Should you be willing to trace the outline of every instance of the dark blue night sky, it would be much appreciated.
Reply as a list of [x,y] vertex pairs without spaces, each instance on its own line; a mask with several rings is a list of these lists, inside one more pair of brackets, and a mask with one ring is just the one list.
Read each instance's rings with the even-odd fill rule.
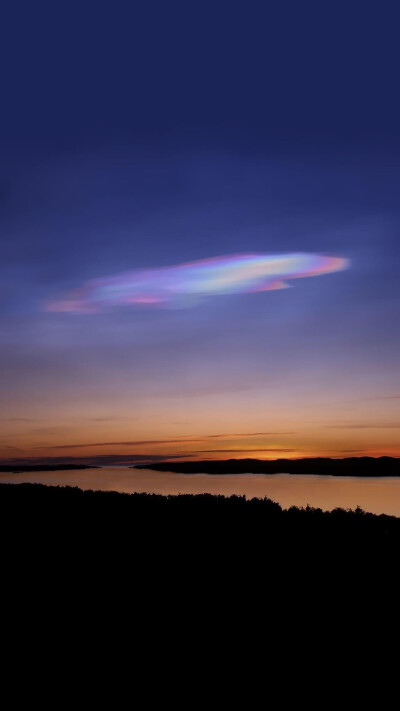
[[[400,454],[400,279],[400,128],[398,20],[395,3],[246,2],[38,3],[6,2],[1,21],[1,156],[0,173],[2,422],[1,457],[109,454],[199,455],[210,448],[209,436],[228,435],[230,450],[276,456],[276,452],[346,456],[345,452]],[[92,280],[130,270],[162,267],[239,253],[296,253],[300,252],[348,258],[348,270],[299,281],[289,290],[218,296],[187,309],[123,308],[92,314],[46,312],[44,304]],[[200,446],[187,442],[193,434],[203,438]],[[223,437],[216,439],[221,452],[228,447]]]

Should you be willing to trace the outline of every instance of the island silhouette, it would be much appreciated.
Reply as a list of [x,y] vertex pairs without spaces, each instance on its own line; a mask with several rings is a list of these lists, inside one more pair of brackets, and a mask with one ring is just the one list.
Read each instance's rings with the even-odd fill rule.
[[268,460],[252,459],[208,460],[196,461],[165,461],[134,465],[134,469],[148,469],[186,474],[274,474],[285,473],[303,475],[307,474],[318,475],[361,477],[375,477],[400,476],[400,458],[384,456],[380,457],[359,457],[338,459],[332,458],[319,458],[285,459]]

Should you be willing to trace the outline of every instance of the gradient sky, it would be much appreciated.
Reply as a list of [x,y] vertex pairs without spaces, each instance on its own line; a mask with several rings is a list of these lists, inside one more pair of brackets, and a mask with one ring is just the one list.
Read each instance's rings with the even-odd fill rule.
[[[2,83],[0,189],[1,280],[0,327],[1,389],[0,458],[66,457],[139,460],[149,457],[266,457],[400,455],[400,127],[398,22],[391,3],[249,2],[38,3],[6,2],[1,33]],[[131,270],[158,268],[233,254],[302,252],[348,258],[348,270],[297,281],[292,289],[218,296],[187,308],[123,308],[92,314],[48,312],[44,306],[88,281]]]

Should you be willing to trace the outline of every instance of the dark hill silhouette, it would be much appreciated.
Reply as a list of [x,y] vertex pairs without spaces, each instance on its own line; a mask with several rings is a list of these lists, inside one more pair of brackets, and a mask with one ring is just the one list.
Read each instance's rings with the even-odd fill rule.
[[374,477],[393,476],[400,476],[400,458],[384,457],[360,457],[339,459],[327,458],[279,459],[275,460],[241,459],[190,461],[168,461],[137,465],[132,468],[193,474],[201,473],[212,474],[237,474],[242,473],[275,474],[281,473],[327,475],[336,476]]
[[[167,496],[152,494],[125,494],[116,492],[84,491],[75,487],[44,486],[39,484],[0,484],[0,520],[2,529],[8,523],[17,534],[21,525],[34,535],[42,529],[73,537],[88,528],[92,537],[114,536],[115,532],[124,530],[127,537],[122,540],[129,544],[139,540],[142,547],[155,538],[160,548],[173,542],[180,547],[183,541],[200,539],[229,546],[234,542],[245,542],[260,552],[265,544],[271,553],[271,539],[276,550],[289,540],[291,547],[306,543],[310,552],[323,543],[345,543],[346,549],[352,545],[371,548],[393,541],[400,544],[400,518],[363,512],[359,507],[353,511],[338,509],[328,512],[309,507],[284,509],[277,503],[268,499],[247,499],[243,496],[226,497],[212,494]],[[8,528],[7,535],[9,541],[11,532]]]
[[[264,644],[269,643],[272,624],[280,627],[287,619],[304,647],[304,635],[310,636],[310,620],[316,619],[315,641],[319,654],[321,627],[328,623],[340,602],[351,612],[351,624],[354,628],[354,614],[361,604],[369,599],[367,620],[370,625],[371,610],[379,610],[380,625],[384,607],[378,602],[380,595],[387,607],[389,594],[397,589],[397,564],[400,541],[400,518],[339,509],[329,512],[309,508],[284,510],[272,501],[233,496],[191,495],[170,496],[84,491],[76,488],[50,487],[34,484],[0,484],[0,518],[2,589],[8,595],[5,615],[19,602],[11,623],[22,611],[41,625],[50,604],[54,606],[51,621],[58,635],[61,621],[69,609],[82,610],[82,625],[90,615],[103,637],[106,614],[126,635],[127,623],[132,618],[136,636],[140,623],[149,632],[154,625],[159,633],[161,620],[168,620],[172,627],[167,641],[175,639],[178,619],[192,638],[198,620],[200,627],[232,628],[235,640],[248,625],[249,616],[254,610],[253,628],[259,638],[261,623],[265,628]],[[286,650],[289,637],[285,633],[283,641]],[[235,648],[241,659],[244,650]]]

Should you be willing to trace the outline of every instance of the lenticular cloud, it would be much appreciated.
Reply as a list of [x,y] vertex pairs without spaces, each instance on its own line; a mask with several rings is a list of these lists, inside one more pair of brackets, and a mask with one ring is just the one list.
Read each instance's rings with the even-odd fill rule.
[[345,269],[349,262],[344,258],[322,256],[304,253],[277,255],[260,254],[238,255],[214,258],[168,267],[135,270],[90,281],[80,288],[68,294],[62,299],[48,303],[46,307],[48,311],[86,313],[100,311],[113,307],[136,305],[140,306],[157,305],[190,305],[200,298],[213,296],[266,291],[287,288],[289,280],[320,275]]

